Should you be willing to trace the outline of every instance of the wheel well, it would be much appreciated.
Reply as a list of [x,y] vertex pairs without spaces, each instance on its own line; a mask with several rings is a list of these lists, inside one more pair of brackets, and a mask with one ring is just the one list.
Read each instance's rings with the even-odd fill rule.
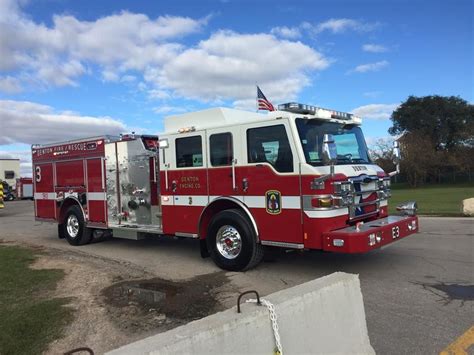
[[74,198],[66,198],[62,203],[60,207],[60,211],[58,221],[59,225],[60,224],[64,223],[66,215],[67,212],[70,207],[76,205],[80,208],[84,216],[84,220],[85,220],[85,216],[84,211],[79,201]]
[[257,226],[255,221],[251,213],[245,204],[238,200],[230,197],[221,197],[223,198],[218,198],[211,202],[203,211],[199,219],[198,232],[199,238],[202,240],[206,238],[208,232],[208,228],[212,218],[218,213],[224,210],[231,209],[238,209],[242,211],[246,215],[254,229],[257,237],[257,241],[259,241],[259,235]]

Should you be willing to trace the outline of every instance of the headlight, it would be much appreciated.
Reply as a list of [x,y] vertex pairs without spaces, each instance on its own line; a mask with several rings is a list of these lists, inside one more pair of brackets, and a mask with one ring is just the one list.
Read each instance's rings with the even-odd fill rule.
[[335,182],[334,185],[334,189],[336,194],[347,194],[353,192],[354,190],[352,182],[348,181],[343,181],[345,182]]
[[337,208],[346,207],[351,204],[353,200],[353,196],[349,194],[340,196],[328,195],[319,195],[311,196],[310,207],[313,208]]

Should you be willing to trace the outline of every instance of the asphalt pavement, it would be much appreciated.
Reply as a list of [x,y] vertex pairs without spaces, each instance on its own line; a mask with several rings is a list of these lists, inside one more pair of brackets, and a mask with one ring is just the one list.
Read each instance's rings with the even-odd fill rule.
[[[279,253],[253,270],[243,273],[227,272],[234,291],[222,296],[221,302],[230,307],[234,305],[238,292],[254,288],[264,295],[339,271],[356,274],[360,277],[370,340],[377,354],[437,354],[474,325],[474,218],[442,218],[420,217],[420,234],[404,239],[382,250],[362,255],[344,255],[315,252],[300,252]],[[175,280],[189,279],[198,275],[213,273],[219,270],[209,258],[201,259],[199,251],[199,244],[196,240],[163,238],[153,238],[138,241],[115,239],[79,247],[72,247],[64,240],[58,240],[56,225],[34,221],[32,201],[14,201],[6,203],[6,208],[0,211],[0,240],[17,242],[65,250],[78,251],[92,255],[136,264],[159,277]]]

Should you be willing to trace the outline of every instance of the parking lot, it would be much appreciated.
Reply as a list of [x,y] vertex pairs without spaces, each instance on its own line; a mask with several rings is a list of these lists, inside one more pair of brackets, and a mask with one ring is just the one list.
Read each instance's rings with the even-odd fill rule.
[[[234,306],[238,292],[254,288],[264,295],[286,288],[338,271],[358,274],[361,281],[370,340],[377,353],[389,354],[410,353],[438,353],[469,329],[473,325],[474,313],[472,288],[474,284],[473,260],[474,220],[466,218],[420,218],[420,234],[400,241],[386,249],[363,255],[342,255],[314,252],[301,253],[293,252],[279,254],[250,271],[243,273],[226,272],[232,291],[221,294],[219,301],[226,307]],[[138,265],[154,276],[171,280],[183,280],[220,271],[210,259],[201,259],[198,242],[194,240],[161,238],[136,241],[116,239],[80,247],[71,247],[66,241],[57,239],[56,225],[35,222],[33,216],[33,203],[29,201],[15,201],[7,203],[6,208],[0,211],[0,240],[62,250],[75,251]]]

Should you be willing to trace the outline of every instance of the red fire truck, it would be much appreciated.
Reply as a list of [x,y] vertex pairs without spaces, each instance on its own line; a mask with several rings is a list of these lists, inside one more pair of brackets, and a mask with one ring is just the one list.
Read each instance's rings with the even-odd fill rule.
[[32,178],[27,178],[23,177],[16,180],[16,198],[19,199],[29,199],[33,198],[33,185]]
[[247,270],[262,261],[264,246],[346,253],[364,253],[387,245],[419,231],[415,202],[400,205],[403,213],[399,216],[388,216],[387,201],[390,196],[390,175],[371,162],[360,125],[362,120],[354,115],[296,103],[279,105],[279,110],[263,114],[224,108],[216,108],[165,118],[165,134],[158,136],[139,135],[103,136],[52,144],[32,146],[36,220],[57,222],[59,236],[73,245],[82,245],[105,233],[117,238],[139,239],[149,235],[188,237],[200,240],[201,256],[211,256],[219,267],[229,270]]

